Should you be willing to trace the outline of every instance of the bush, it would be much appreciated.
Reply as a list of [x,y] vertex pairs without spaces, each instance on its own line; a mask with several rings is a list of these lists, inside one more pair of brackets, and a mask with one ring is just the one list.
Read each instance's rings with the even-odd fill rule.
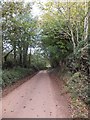
[[12,61],[7,61],[3,63],[3,66],[2,64],[3,69],[12,68],[14,67],[14,65]]
[[90,102],[90,97],[89,99],[90,95],[89,97],[88,94],[90,90],[89,91],[88,86],[90,82],[90,73],[89,75],[90,69],[90,62],[88,53],[88,49],[89,45],[85,42],[87,41],[81,41],[77,47],[76,50],[75,54],[70,55],[67,59],[67,64],[68,70],[72,72],[73,74],[73,75],[69,81],[68,86],[69,84],[71,91],[72,89],[72,92],[76,94],[83,99],[85,103],[89,104]]
[[72,93],[78,97],[80,97],[84,102],[88,104],[89,99],[88,96],[88,85],[87,76],[84,75],[79,72],[77,72],[71,77],[72,78],[68,80],[67,84],[70,90],[71,92],[72,90]]
[[36,71],[32,69],[22,68],[18,67],[16,68],[10,69],[6,70],[6,69],[2,71],[2,87],[5,88],[5,87],[10,85],[14,83],[20,79],[35,72]]

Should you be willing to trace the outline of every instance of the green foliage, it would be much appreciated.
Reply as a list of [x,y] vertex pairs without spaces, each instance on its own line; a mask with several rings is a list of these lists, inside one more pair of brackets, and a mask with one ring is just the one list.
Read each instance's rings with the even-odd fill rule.
[[[82,2],[67,2],[69,3],[63,2],[56,2],[50,1],[45,4],[44,5],[40,4],[42,9],[43,9],[43,13],[40,19],[34,18],[31,13],[32,6],[30,3],[26,4],[22,2],[2,2],[3,7],[2,12],[2,19],[3,51],[3,56],[4,60],[3,61],[7,64],[5,65],[10,67],[10,63],[7,62],[10,60],[16,65],[14,66],[20,66],[25,68],[19,68],[7,71],[8,70],[3,70],[3,87],[4,87],[11,84],[16,81],[24,75],[28,74],[29,69],[24,69],[31,67],[35,70],[45,69],[47,65],[51,64],[52,67],[55,67],[60,66],[64,71],[67,65],[69,71],[70,70],[73,74],[73,75],[68,84],[70,85],[70,89],[75,93],[75,96],[80,96],[85,102],[89,101],[87,99],[87,81],[90,81],[90,77],[89,72],[90,61],[88,58],[88,49],[90,46],[85,38],[86,33],[87,21],[85,21],[87,16],[86,14],[85,7],[86,4]],[[88,34],[88,40],[89,38],[90,34],[89,36]]]
[[58,66],[60,61],[64,61],[71,53],[76,52],[78,54],[79,51],[77,52],[78,49],[85,45],[85,42],[82,42],[82,37],[84,33],[84,28],[85,8],[84,9],[85,5],[84,3],[76,3],[78,2],[73,3],[69,2],[67,5],[67,3],[63,3],[57,2],[56,3],[52,2],[47,2],[43,8],[45,12],[42,17],[42,20],[40,21],[41,25],[42,32],[41,33],[42,49],[46,52],[47,52],[48,57],[51,63],[51,65],[55,67]]
[[13,62],[8,60],[9,61],[4,62],[3,65],[3,69],[11,68],[15,67],[14,66]]
[[42,54],[44,53],[40,53],[40,49],[38,52],[38,50],[32,55],[31,62],[31,66],[32,66],[37,70],[41,70],[46,69],[47,63],[48,62],[44,55]]
[[[35,39],[34,39],[36,35],[36,31],[37,27],[36,28],[37,19],[32,17],[31,10],[32,7],[30,3],[24,4],[26,3],[20,2],[16,2],[12,1],[14,2],[2,2],[2,30],[3,34],[2,32],[3,38],[2,36],[3,40],[3,54],[4,60],[3,60],[4,62],[8,61],[8,55],[9,57],[11,53],[10,52],[12,49],[12,58],[14,62],[14,65],[19,64],[24,67],[27,67],[27,62],[28,62],[27,58],[28,54],[28,50],[29,48],[34,46],[35,48]],[[7,56],[6,58],[5,60],[5,56]]]
[[33,73],[34,72],[36,71],[31,68],[30,69],[17,67],[18,68],[16,68],[5,70],[2,71],[2,87],[5,88],[7,86],[9,86],[16,82],[24,77]]
[[67,86],[71,89],[70,91],[71,93],[71,90],[74,95],[75,96],[79,97],[86,103],[88,103],[88,99],[89,101],[88,96],[88,83],[87,76],[84,75],[79,72],[75,73],[71,78],[71,80],[70,78],[67,84],[70,86]]

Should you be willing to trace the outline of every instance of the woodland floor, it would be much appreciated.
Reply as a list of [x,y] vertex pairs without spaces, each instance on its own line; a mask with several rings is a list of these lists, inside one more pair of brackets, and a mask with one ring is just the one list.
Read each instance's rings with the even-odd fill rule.
[[[2,117],[5,118],[71,118],[72,114],[72,111],[70,105],[70,99],[71,101],[69,94],[67,93],[66,92],[64,88],[64,83],[56,78],[55,76],[47,72],[49,71],[43,70],[45,71],[41,71],[31,78],[28,78],[28,80],[22,80],[24,81],[23,84],[20,85],[20,82],[17,88],[16,86],[16,89],[13,89],[10,93],[10,89],[7,89],[7,91],[9,90],[8,94],[3,96],[2,101]],[[13,87],[15,88],[15,86]]]

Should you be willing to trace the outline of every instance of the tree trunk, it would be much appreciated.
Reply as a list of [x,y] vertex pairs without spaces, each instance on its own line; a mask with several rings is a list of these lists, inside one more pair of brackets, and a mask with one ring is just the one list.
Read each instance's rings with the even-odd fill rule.
[[88,15],[89,17],[88,10],[88,5],[86,1],[85,2],[85,14],[86,16],[84,20],[84,40],[86,41],[88,38]]
[[72,28],[70,28],[72,40],[73,46],[73,52],[75,53],[76,44],[75,44],[73,32]]
[[18,45],[19,53],[19,65],[22,66],[22,47],[21,43],[22,45],[21,41]]
[[29,59],[29,66],[31,66],[31,46],[30,48]]
[[22,49],[20,48],[19,59],[19,63],[21,67],[22,65]]
[[84,25],[84,40],[86,41],[88,37],[88,13],[86,17],[85,16]]
[[[88,2],[88,42],[90,45],[90,2]],[[90,46],[88,50],[89,54],[89,61],[90,59]]]
[[77,43],[76,46],[78,44],[79,40],[79,28],[78,30],[79,26],[78,15],[78,1],[75,2],[77,2],[76,5],[77,16],[76,17],[77,22],[76,23],[76,29],[77,39]]
[[11,51],[7,53],[4,57],[4,62],[8,61],[7,60],[7,58],[9,55],[13,50],[13,48]]
[[78,27],[78,23],[76,28],[77,38],[77,45],[79,41],[79,34]]
[[14,42],[14,47],[13,45],[14,49],[13,47],[14,53],[14,64],[16,64],[16,42]]
[[23,46],[23,67],[27,67],[27,55],[28,49],[28,45],[27,44]]
[[71,37],[73,45],[73,53],[75,53],[76,44],[75,43],[73,31],[71,19],[70,12],[70,7],[68,7],[69,3],[69,1],[67,0],[67,4],[68,16],[68,20],[69,22],[68,27],[71,33]]

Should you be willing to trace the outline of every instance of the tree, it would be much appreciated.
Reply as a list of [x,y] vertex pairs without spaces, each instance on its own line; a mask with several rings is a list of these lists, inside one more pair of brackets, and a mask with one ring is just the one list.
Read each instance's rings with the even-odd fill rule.
[[84,20],[86,16],[85,7],[86,4],[85,3],[71,2],[61,2],[63,3],[58,2],[54,2],[50,1],[51,2],[47,2],[42,8],[44,12],[43,13],[42,20],[40,21],[41,25],[42,33],[42,41],[43,47],[45,50],[45,52],[48,51],[48,55],[50,59],[51,57],[51,62],[54,58],[54,61],[52,63],[56,64],[54,63],[56,62],[57,64],[58,65],[60,61],[64,61],[65,58],[71,53],[76,53],[79,46],[84,39],[83,40],[84,36],[83,35],[85,30],[84,29]]
[[[34,44],[35,39],[33,39],[36,34],[36,29],[37,19],[32,17],[31,10],[32,8],[30,3],[28,3],[24,5],[24,3],[22,2],[18,3],[20,2],[3,2],[2,5],[2,19],[3,19],[2,23],[3,39],[3,51],[6,55],[4,57],[6,62],[8,57],[11,53],[12,51],[14,63],[16,65],[18,64],[24,67],[28,66],[27,65],[28,59],[27,55],[28,57],[28,50],[30,46],[31,46],[33,42]],[[8,52],[5,51],[8,50]]]

